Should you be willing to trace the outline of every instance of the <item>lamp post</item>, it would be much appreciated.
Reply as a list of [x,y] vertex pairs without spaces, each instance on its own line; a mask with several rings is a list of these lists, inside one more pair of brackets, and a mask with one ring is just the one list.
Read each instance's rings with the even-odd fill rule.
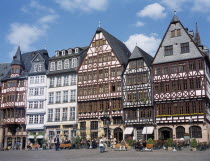
[[106,120],[107,130],[107,146],[109,146],[109,123],[110,123],[108,119]]

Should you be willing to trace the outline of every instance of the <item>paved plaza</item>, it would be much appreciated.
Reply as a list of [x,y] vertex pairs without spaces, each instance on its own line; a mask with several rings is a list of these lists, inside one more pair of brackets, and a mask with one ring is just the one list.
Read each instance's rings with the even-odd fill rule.
[[210,161],[210,150],[204,151],[199,151],[195,152],[189,151],[181,151],[175,152],[171,151],[159,150],[151,152],[136,152],[135,150],[123,151],[108,151],[100,154],[98,149],[80,149],[78,150],[66,150],[58,151],[50,150],[42,151],[44,150],[34,151],[1,151],[0,154],[0,161],[138,161],[192,161]]

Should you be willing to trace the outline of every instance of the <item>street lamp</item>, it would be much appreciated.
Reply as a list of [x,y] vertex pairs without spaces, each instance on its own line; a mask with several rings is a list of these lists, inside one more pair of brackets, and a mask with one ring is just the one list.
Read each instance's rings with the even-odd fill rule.
[[109,147],[109,124],[110,122],[107,118],[106,122],[107,128],[107,144]]

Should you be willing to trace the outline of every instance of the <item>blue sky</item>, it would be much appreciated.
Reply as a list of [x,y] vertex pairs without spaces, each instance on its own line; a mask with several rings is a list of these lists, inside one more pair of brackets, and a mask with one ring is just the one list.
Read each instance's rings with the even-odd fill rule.
[[44,0],[2,0],[0,7],[0,57],[0,63],[10,62],[16,50],[18,45],[20,45],[22,52],[25,52],[42,49],[46,47],[50,56],[53,56],[55,50],[59,50],[82,46],[88,46],[101,20],[101,26],[110,33],[126,44],[131,52],[136,44],[150,54],[154,55],[167,28],[173,16],[173,11],[176,10],[176,14],[186,28],[195,31],[195,23],[198,23],[201,40],[204,46],[210,47],[210,0]]

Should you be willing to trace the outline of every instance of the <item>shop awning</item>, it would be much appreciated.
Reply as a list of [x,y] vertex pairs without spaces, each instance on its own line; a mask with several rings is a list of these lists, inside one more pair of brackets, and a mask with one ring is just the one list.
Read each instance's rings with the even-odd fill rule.
[[150,126],[148,127],[144,127],[142,133],[143,134],[152,134],[154,130],[154,127]]
[[124,134],[132,134],[134,128],[132,127],[126,127],[125,132],[124,130]]
[[29,134],[28,139],[34,139],[34,136],[32,135],[30,135]]
[[43,135],[39,135],[35,138],[38,139],[43,139],[45,137]]

